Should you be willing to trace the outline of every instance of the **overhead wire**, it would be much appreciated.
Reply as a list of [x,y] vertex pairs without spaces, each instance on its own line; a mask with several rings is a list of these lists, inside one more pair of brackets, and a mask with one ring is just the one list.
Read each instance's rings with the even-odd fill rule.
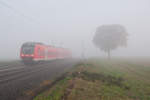
[[[14,11],[12,12],[22,17],[27,20],[36,24],[42,25],[41,24],[39,21],[35,20],[36,19],[30,16],[25,14],[19,10],[18,10],[15,8],[9,3],[5,1],[0,0],[0,5],[11,10],[12,11]],[[54,44],[53,41],[52,44]]]
[[11,5],[9,4],[5,1],[0,0],[0,5],[5,7],[11,10],[12,11],[14,11],[12,12],[20,16],[21,16],[29,21],[31,21],[35,23],[39,23],[39,21],[35,20],[36,19],[32,17],[27,15],[16,9]]

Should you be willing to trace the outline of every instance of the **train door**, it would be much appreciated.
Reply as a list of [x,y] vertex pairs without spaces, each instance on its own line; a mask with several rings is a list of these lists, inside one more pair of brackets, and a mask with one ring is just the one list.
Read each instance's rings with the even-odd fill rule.
[[45,60],[48,60],[48,48],[45,48]]

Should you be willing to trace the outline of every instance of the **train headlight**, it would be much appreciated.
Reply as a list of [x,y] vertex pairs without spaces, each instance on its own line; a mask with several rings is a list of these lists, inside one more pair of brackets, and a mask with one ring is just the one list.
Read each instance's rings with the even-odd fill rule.
[[32,54],[31,56],[33,57],[35,55]]
[[21,56],[24,56],[24,54],[21,54]]

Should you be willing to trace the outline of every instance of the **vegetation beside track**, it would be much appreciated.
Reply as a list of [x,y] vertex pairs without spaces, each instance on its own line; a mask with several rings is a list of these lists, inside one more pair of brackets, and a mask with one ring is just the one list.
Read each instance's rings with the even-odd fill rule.
[[145,60],[127,60],[123,59],[119,60],[115,59],[115,60],[97,59],[90,59],[84,62],[81,62],[74,67],[64,78],[59,81],[51,88],[40,94],[33,99],[35,100],[150,100],[150,62],[149,62]]

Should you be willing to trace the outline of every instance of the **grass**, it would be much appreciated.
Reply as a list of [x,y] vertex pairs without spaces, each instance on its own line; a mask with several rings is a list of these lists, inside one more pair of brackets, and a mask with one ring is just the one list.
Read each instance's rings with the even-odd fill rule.
[[71,78],[68,77],[64,78],[65,79],[59,81],[55,86],[45,92],[41,94],[35,98],[33,99],[36,100],[61,100],[61,99],[64,94],[63,92],[67,85],[67,83],[70,79]]
[[136,60],[118,59],[114,59],[109,61],[105,59],[90,59],[84,62],[82,62],[78,63],[68,74],[66,78],[60,81],[52,88],[37,96],[34,100],[150,100],[150,62],[147,61],[149,60]]

